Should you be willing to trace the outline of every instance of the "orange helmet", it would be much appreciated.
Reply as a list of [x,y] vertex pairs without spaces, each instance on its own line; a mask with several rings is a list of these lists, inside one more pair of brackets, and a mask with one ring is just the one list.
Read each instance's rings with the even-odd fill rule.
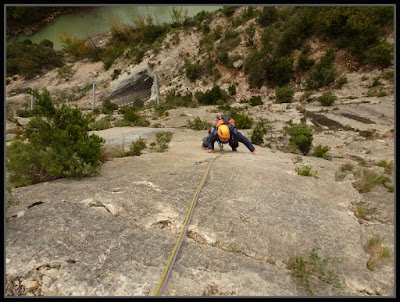
[[222,138],[229,138],[230,136],[230,131],[228,126],[224,124],[218,127],[218,135]]

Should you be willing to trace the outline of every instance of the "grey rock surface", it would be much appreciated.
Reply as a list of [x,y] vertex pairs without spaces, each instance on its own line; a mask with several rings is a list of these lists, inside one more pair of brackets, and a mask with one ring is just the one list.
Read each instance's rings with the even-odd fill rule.
[[[50,90],[52,96],[80,95],[78,99],[67,104],[92,111],[93,98],[92,83],[96,82],[95,101],[98,106],[107,95],[117,102],[145,95],[149,103],[156,103],[155,73],[161,102],[171,92],[186,94],[210,90],[215,84],[226,90],[235,83],[237,92],[228,100],[232,107],[240,107],[254,119],[253,128],[262,119],[268,121],[263,147],[256,146],[261,155],[254,156],[241,143],[236,153],[226,149],[224,154],[216,159],[197,203],[189,228],[163,296],[259,296],[274,297],[311,295],[288,265],[293,256],[309,262],[310,252],[316,248],[321,259],[330,259],[325,271],[332,270],[341,287],[330,277],[308,272],[310,287],[317,296],[393,296],[395,292],[394,270],[395,256],[394,239],[395,210],[394,195],[382,185],[377,185],[369,192],[360,194],[353,186],[356,180],[354,173],[349,172],[341,179],[335,178],[343,164],[352,164],[355,170],[368,169],[382,176],[385,168],[377,166],[381,160],[394,161],[394,79],[383,75],[395,69],[360,70],[354,67],[342,50],[336,52],[336,67],[348,81],[340,88],[332,86],[306,94],[305,83],[294,81],[295,93],[292,104],[276,104],[276,89],[264,87],[255,90],[250,88],[241,60],[235,62],[236,69],[218,67],[222,77],[214,81],[189,81],[184,72],[184,57],[193,62],[206,59],[199,53],[202,31],[184,31],[168,33],[157,54],[148,51],[140,64],[134,64],[131,58],[120,58],[113,63],[113,67],[105,71],[103,62],[78,61],[74,63],[74,75],[67,81],[58,77],[58,69],[51,70],[42,76],[29,79],[17,76],[6,87],[6,104],[20,109],[30,102],[29,94],[18,92],[27,87]],[[104,137],[109,146],[127,146],[138,138],[151,139],[158,131],[170,131],[174,134],[167,153],[147,152],[137,157],[116,158],[104,164],[98,177],[78,179],[64,179],[13,189],[13,197],[20,202],[7,209],[5,258],[8,296],[14,291],[21,296],[152,296],[155,292],[182,228],[194,195],[207,168],[207,162],[195,166],[195,162],[220,155],[205,153],[200,144],[207,131],[192,131],[188,125],[197,117],[212,124],[220,113],[216,106],[201,106],[197,108],[176,108],[161,117],[152,109],[142,111],[151,124],[149,128],[125,127],[92,132]],[[281,151],[287,142],[282,131],[290,119],[296,124],[306,117],[306,125],[313,127],[313,147],[320,145],[329,147],[330,160]],[[372,253],[366,249],[367,241],[378,236],[392,257],[379,262],[373,271],[366,268]],[[329,88],[338,98],[331,107],[322,106],[316,99]],[[310,39],[314,59],[320,59],[328,47],[325,42]],[[294,168],[304,164],[319,172],[318,178],[298,176]],[[384,96],[368,96],[371,86],[378,75],[384,88]],[[17,128],[7,119],[6,132],[7,145],[17,136]],[[231,25],[226,18],[214,18],[209,26],[226,28]],[[234,52],[246,57],[251,50],[243,40]],[[246,103],[252,96],[261,94],[263,104],[253,107]],[[374,131],[373,138],[361,137],[358,131]],[[30,118],[15,117],[21,125],[26,125]],[[368,209],[366,216],[356,215],[357,209]],[[249,138],[252,129],[239,130]],[[243,26],[238,26],[243,38],[247,37]],[[113,80],[116,68],[122,73]],[[111,35],[100,38],[104,43]],[[395,180],[393,173],[384,175]],[[113,118],[123,118],[114,112]]]
[[173,132],[177,130],[174,128],[164,128],[161,130],[156,128],[138,127],[115,127],[99,131],[90,131],[89,135],[93,134],[98,135],[105,139],[106,141],[104,145],[116,146],[117,145],[129,145],[133,142],[141,138],[143,139],[147,139],[151,137],[158,132],[162,131],[166,131]]
[[367,269],[368,254],[363,247],[372,234],[378,233],[389,241],[393,240],[393,224],[380,222],[374,229],[360,222],[349,209],[352,201],[360,199],[359,193],[352,187],[350,180],[336,182],[333,175],[339,163],[313,157],[304,158],[306,162],[319,170],[318,178],[300,176],[294,173],[293,154],[278,152],[268,148],[256,147],[262,155],[254,156],[241,144],[236,152],[225,149],[224,153],[207,154],[200,146],[206,131],[176,130],[167,152],[146,154],[136,157],[119,158],[104,164],[100,176],[83,179],[63,179],[16,189],[15,195],[21,203],[9,209],[6,237],[6,274],[37,282],[42,296],[149,296],[154,295],[188,213],[191,202],[207,168],[207,163],[193,164],[210,157],[216,158],[200,195],[189,229],[163,294],[167,296],[309,296],[307,292],[286,264],[290,257],[300,256],[307,260],[312,249],[317,247],[320,257],[334,259],[332,266],[342,285],[341,289],[329,283],[322,283],[314,276],[309,277],[315,295],[326,296],[394,295],[393,259],[380,265],[379,274]]

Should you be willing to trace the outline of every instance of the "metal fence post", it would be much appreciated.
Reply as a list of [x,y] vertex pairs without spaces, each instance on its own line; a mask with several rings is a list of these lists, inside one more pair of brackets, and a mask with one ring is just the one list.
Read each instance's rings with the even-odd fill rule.
[[95,110],[95,87],[96,83],[95,85],[95,80],[93,80],[93,110]]
[[155,84],[156,90],[157,104],[159,104],[159,97],[158,88],[157,75],[155,71],[154,74]]
[[32,86],[31,90],[32,88],[31,95],[31,110],[35,109],[34,108],[34,89]]

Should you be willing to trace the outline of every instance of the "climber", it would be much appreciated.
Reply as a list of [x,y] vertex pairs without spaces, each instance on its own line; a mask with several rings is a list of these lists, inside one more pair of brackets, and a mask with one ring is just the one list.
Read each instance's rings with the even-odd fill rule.
[[212,153],[214,150],[214,144],[217,140],[222,150],[222,144],[230,143],[229,144],[233,151],[237,151],[238,142],[245,144],[252,154],[256,155],[260,154],[246,137],[243,135],[236,129],[234,120],[230,116],[226,115],[224,115],[217,117],[218,119],[216,125],[211,128],[209,132],[209,136],[203,139],[203,147],[209,148],[205,151],[208,153]]

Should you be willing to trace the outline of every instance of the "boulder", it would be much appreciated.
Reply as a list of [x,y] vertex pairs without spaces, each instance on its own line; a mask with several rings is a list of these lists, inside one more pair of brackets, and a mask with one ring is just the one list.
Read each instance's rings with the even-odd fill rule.
[[243,66],[244,61],[241,59],[239,60],[238,60],[234,62],[233,63],[234,68],[239,69]]

